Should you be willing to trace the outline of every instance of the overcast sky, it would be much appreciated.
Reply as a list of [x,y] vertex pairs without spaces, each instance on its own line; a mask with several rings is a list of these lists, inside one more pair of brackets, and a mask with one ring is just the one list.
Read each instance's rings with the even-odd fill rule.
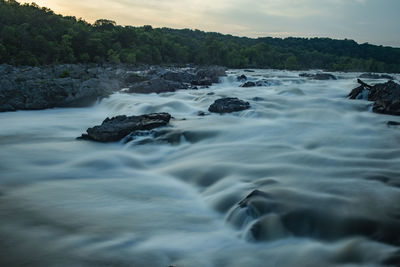
[[38,5],[48,7],[58,13],[80,17],[91,23],[100,18],[111,19],[122,25],[131,25],[135,26],[148,25],[156,27],[187,28],[218,32],[241,36],[256,37],[262,36],[285,37],[289,36],[302,37],[328,37],[342,39],[353,39],[361,43],[368,42],[374,44],[400,47],[400,0],[67,0],[35,0]]

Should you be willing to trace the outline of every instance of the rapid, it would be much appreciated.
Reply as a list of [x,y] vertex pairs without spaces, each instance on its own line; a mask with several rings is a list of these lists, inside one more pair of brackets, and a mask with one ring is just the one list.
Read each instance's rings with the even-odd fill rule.
[[[220,83],[204,89],[157,94],[129,94],[118,92],[88,108],[59,108],[36,111],[2,112],[0,118],[0,266],[148,266],[152,267],[285,266],[394,266],[399,263],[400,218],[400,128],[386,125],[387,121],[399,119],[393,116],[376,114],[371,111],[371,103],[363,100],[350,100],[345,97],[356,85],[357,73],[336,73],[338,80],[318,81],[300,77],[298,72],[270,70],[247,72],[243,70],[230,70]],[[75,139],[91,127],[101,123],[105,118],[120,115],[138,115],[155,112],[168,112],[173,116],[170,125],[139,136],[129,142],[99,143]],[[237,97],[250,103],[251,109],[229,114],[199,116],[199,111],[207,112],[208,106],[220,97]],[[235,77],[243,73],[251,80],[264,80],[264,86],[243,88]]]

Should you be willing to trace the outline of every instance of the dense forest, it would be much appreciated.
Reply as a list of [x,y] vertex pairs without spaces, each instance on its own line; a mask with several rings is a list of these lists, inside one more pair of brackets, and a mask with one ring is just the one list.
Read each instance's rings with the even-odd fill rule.
[[188,29],[178,30],[166,28],[153,28],[149,25],[138,27],[116,25],[114,21],[101,19],[92,24],[74,17],[57,15],[48,8],[40,7],[35,4],[21,4],[13,0],[0,0],[0,63],[6,63],[16,65],[38,65],[58,63],[87,63],[91,62],[102,63],[160,64],[186,64],[191,63],[200,65],[211,64],[222,65],[232,68],[319,69],[349,71],[400,72],[400,48],[385,47],[368,44],[358,44],[352,40],[337,40],[326,38],[255,38],[238,37],[216,33],[211,33]]

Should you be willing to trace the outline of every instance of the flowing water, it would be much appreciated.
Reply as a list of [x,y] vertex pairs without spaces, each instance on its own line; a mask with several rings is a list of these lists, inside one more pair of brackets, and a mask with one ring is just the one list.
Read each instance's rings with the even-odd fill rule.
[[[296,72],[264,70],[249,72],[234,70],[218,84],[207,89],[178,91],[171,93],[145,95],[117,93],[91,107],[0,113],[0,266],[191,266],[378,266],[395,265],[399,256],[400,230],[400,129],[385,123],[397,117],[371,113],[371,102],[360,100],[349,100],[345,97],[356,84],[357,73],[339,73],[337,81],[314,81],[300,78]],[[136,115],[153,112],[170,112],[173,116],[170,125],[126,143],[100,143],[74,140],[89,127],[99,124],[107,117],[123,114]],[[198,111],[206,111],[215,99],[228,96],[243,99],[251,104],[251,109],[230,114],[198,116]],[[243,73],[253,80],[268,80],[262,87],[240,88],[236,76]]]

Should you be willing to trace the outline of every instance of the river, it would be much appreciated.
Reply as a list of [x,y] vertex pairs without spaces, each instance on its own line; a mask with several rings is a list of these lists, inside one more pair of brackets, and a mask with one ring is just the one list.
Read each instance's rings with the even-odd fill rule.
[[[400,120],[393,116],[376,114],[371,111],[372,103],[361,100],[350,100],[345,97],[356,84],[357,73],[335,73],[339,80],[317,81],[299,77],[298,72],[267,70],[244,71],[230,70],[220,83],[204,89],[149,95],[116,93],[89,108],[59,108],[37,111],[0,112],[0,266],[148,266],[152,267],[287,266],[383,266],[394,262],[400,241],[400,128],[385,125],[388,120]],[[122,114],[137,115],[153,112],[168,112],[174,117],[169,126],[162,129],[168,142],[143,135],[127,143],[121,142],[103,144],[75,139],[90,127],[100,124],[105,118]],[[250,102],[250,109],[230,114],[199,116],[198,111],[207,112],[208,106],[221,97],[236,97]],[[264,87],[241,88],[236,76],[243,73],[252,80],[266,80]]]

